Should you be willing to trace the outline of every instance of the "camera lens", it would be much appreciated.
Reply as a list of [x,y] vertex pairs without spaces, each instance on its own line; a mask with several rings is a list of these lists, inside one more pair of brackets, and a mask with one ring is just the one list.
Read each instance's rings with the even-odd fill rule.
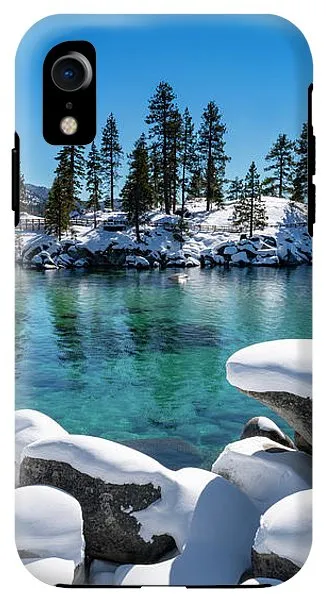
[[76,52],[72,52],[57,59],[53,65],[51,72],[52,79],[56,86],[62,90],[70,92],[76,91],[82,88],[87,88],[92,79],[92,68],[87,58],[81,54]]

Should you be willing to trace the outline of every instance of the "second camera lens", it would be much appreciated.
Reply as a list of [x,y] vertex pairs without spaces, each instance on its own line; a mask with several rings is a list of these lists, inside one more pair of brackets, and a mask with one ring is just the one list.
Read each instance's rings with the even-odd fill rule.
[[90,84],[92,77],[92,69],[90,64],[86,57],[76,52],[72,52],[56,60],[51,70],[51,74],[53,81],[57,87],[65,91],[72,92],[86,87]]

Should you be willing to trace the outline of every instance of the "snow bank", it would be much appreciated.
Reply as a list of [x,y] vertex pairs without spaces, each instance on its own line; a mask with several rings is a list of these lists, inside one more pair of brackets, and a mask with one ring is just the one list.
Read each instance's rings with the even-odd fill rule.
[[259,554],[274,554],[290,561],[301,569],[309,554],[311,546],[312,530],[312,490],[306,490],[297,492],[282,499],[277,503],[270,507],[265,514],[261,517],[260,526],[256,535],[253,548]]
[[74,562],[75,567],[82,563],[84,556],[84,543],[81,507],[75,498],[56,488],[35,485],[16,489],[15,503],[16,525],[16,545],[18,550],[22,555],[43,558],[55,557]]
[[265,437],[251,437],[227,445],[212,466],[212,472],[221,475],[239,487],[246,494],[262,513],[282,498],[297,491],[310,488],[312,484],[312,470],[311,457],[302,452],[290,449]]
[[291,393],[305,398],[312,396],[312,341],[308,339],[285,339],[255,344],[242,349],[233,354],[226,363],[227,379],[230,384],[243,390],[258,392],[278,391]]
[[21,454],[24,448],[31,443],[41,439],[68,435],[67,433],[58,423],[48,416],[38,411],[29,409],[15,410],[15,455],[16,477],[16,485],[19,485],[19,470],[21,459]]
[[115,573],[114,579],[115,585],[189,585],[200,586],[237,584],[242,573],[251,566],[251,547],[258,521],[258,513],[249,499],[232,484],[219,477],[215,477],[205,487],[198,500],[194,513],[187,542],[181,555],[169,560],[152,565],[125,565],[118,568]]
[[74,580],[75,566],[74,561],[55,557],[50,558],[36,559],[35,558],[23,559],[22,562],[26,568],[35,578],[44,583],[55,586],[55,585],[60,584],[72,585]]

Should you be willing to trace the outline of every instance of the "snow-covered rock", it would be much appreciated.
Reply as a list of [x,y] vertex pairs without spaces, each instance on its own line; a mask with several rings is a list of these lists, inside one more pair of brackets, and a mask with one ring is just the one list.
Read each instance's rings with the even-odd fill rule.
[[302,435],[307,442],[311,444],[312,438],[312,341],[308,339],[283,339],[256,344],[242,349],[233,354],[226,363],[227,379],[229,383],[268,406],[287,421],[289,425]]
[[[151,458],[125,446],[104,439],[87,436],[72,435],[67,438],[61,437],[54,440],[47,440],[30,444],[24,451],[24,458],[21,467],[21,480],[23,484],[44,484],[57,486],[76,497],[82,506],[85,536],[90,556],[120,562],[152,562],[175,546],[174,539],[169,534],[170,526],[168,515],[175,504],[178,493],[178,487],[170,471]],[[150,507],[155,503],[154,513],[163,515],[161,524],[151,517]]]
[[252,557],[253,572],[255,577],[267,577],[276,578],[284,581],[295,575],[305,562],[310,552],[312,533],[312,490],[306,490],[289,495],[270,507],[260,520],[260,525],[254,541]]
[[245,439],[251,437],[263,436],[272,440],[287,447],[295,449],[295,445],[293,441],[270,419],[264,416],[260,416],[251,418],[245,425],[240,435],[240,439]]
[[126,257],[126,266],[130,268],[143,269],[148,269],[150,268],[150,264],[148,260],[144,257],[140,256],[131,255]]
[[88,259],[84,258],[81,258],[75,261],[73,266],[76,268],[85,268],[89,266],[89,262]]
[[232,484],[219,477],[214,477],[205,487],[198,499],[191,524],[188,538],[181,555],[166,561],[151,565],[125,565],[118,567],[114,575],[114,584],[123,586],[132,585],[175,585],[190,586],[229,585],[237,584],[243,572],[250,567],[251,559],[251,547],[258,521],[258,514],[253,505],[245,495]]
[[58,423],[48,416],[38,411],[30,409],[23,409],[15,411],[15,459],[16,481],[16,485],[19,485],[19,474],[21,459],[21,454],[25,447],[31,443],[41,439],[47,439],[53,437],[69,435]]
[[[66,577],[68,567],[70,575],[75,576],[76,570],[82,570],[84,558],[84,544],[82,513],[81,508],[77,500],[68,494],[53,487],[35,485],[18,488],[15,497],[16,545],[18,552],[22,559],[37,559],[54,558],[68,561],[70,565],[56,563],[56,568],[63,566],[63,577]],[[60,574],[56,569],[56,576]],[[62,583],[58,579],[56,583]]]
[[258,256],[252,261],[253,266],[254,265],[261,266],[278,266],[279,262],[278,256],[274,255],[270,256],[263,256],[262,254]]
[[224,252],[223,252],[225,256],[230,256],[230,257],[238,252],[238,250],[236,246],[234,245],[229,245],[224,248]]
[[76,582],[75,575],[75,566],[74,561],[55,557],[50,557],[41,559],[37,558],[30,558],[22,559],[22,562],[25,567],[35,578],[44,583],[55,586],[55,585],[60,584],[71,585]]
[[308,489],[312,486],[312,462],[310,456],[302,452],[290,449],[265,437],[251,437],[227,445],[212,466],[212,471],[224,477],[235,484],[246,494],[262,513],[282,498],[297,491]]
[[34,256],[33,257],[31,260],[31,264],[37,267],[42,267],[43,263],[42,257],[38,254]]
[[244,251],[240,251],[242,252],[237,252],[232,255],[231,258],[231,264],[236,265],[242,266],[247,265],[251,262],[250,261],[246,252]]

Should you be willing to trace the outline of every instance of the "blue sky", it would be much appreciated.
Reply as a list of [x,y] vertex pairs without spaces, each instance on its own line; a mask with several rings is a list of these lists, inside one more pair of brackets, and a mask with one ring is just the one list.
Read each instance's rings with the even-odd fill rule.
[[289,22],[274,16],[223,16],[219,15],[199,16],[133,16],[59,15],[40,21],[24,37],[18,50],[16,64],[16,127],[21,139],[21,159],[26,181],[39,185],[50,186],[53,178],[54,158],[58,148],[48,145],[42,138],[42,64],[45,56],[52,46],[65,40],[86,39],[95,45],[97,53],[97,139],[107,116],[112,111],[116,117],[125,157],[122,175],[126,174],[126,156],[131,150],[135,141],[147,127],[144,122],[149,99],[159,81],[166,80],[172,85],[177,95],[177,102],[181,110],[188,106],[198,128],[202,112],[209,100],[215,100],[219,106],[227,127],[226,150],[231,159],[226,172],[228,178],[243,176],[252,160],[256,161],[259,170],[263,172],[265,154],[281,131],[293,138],[298,135],[307,112],[307,88],[312,80],[312,65],[310,51],[302,34]]

